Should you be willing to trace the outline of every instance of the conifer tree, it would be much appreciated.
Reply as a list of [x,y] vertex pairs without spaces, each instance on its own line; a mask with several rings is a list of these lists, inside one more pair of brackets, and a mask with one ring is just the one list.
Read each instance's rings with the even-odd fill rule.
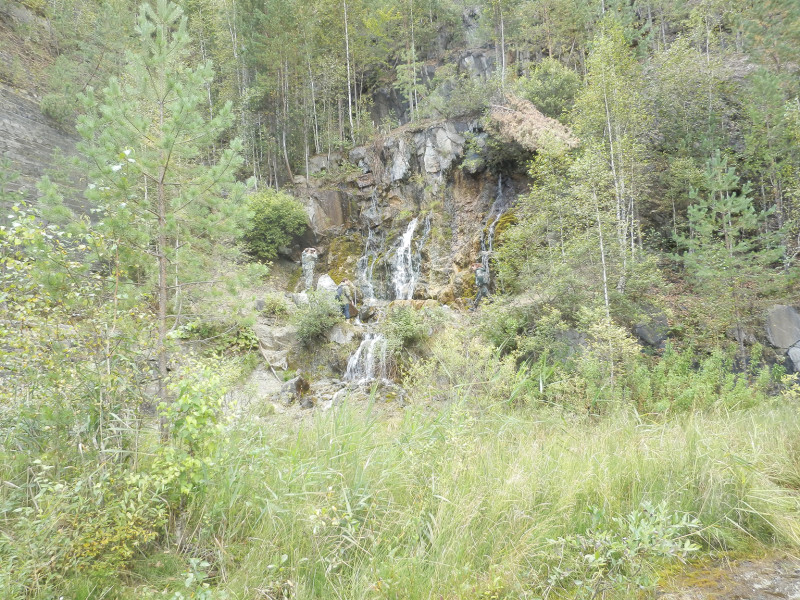
[[708,305],[713,307],[713,316],[723,331],[729,327],[735,327],[742,358],[745,354],[742,330],[745,320],[749,289],[763,288],[770,276],[770,267],[780,260],[783,250],[777,235],[763,231],[763,226],[771,211],[759,211],[753,206],[750,183],[742,184],[734,169],[729,165],[718,149],[707,164],[703,190],[692,189],[690,195],[694,201],[688,210],[689,234],[678,238],[678,243],[686,250],[680,258],[701,291],[708,295]]
[[214,78],[210,61],[192,67],[187,62],[190,42],[181,6],[166,0],[158,0],[157,6],[142,4],[136,27],[140,46],[128,55],[122,76],[112,79],[99,95],[89,88],[83,99],[85,112],[77,124],[83,140],[80,149],[89,161],[87,196],[101,217],[97,226],[118,246],[118,270],[155,297],[157,309],[157,349],[160,397],[164,400],[167,369],[166,339],[169,325],[178,316],[169,310],[180,311],[182,289],[207,280],[213,254],[235,233],[242,210],[238,197],[242,187],[234,184],[234,173],[239,164],[240,141],[234,140],[209,163],[201,160],[232,124],[230,102],[210,118],[206,107],[208,83]]

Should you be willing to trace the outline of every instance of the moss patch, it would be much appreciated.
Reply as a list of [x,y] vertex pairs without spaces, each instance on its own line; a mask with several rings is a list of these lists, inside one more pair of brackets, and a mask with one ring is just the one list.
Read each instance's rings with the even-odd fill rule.
[[364,243],[363,238],[360,234],[356,233],[335,238],[331,241],[328,252],[327,259],[327,266],[328,272],[335,282],[339,283],[343,278],[354,278],[357,262],[363,251]]
[[503,233],[510,227],[518,223],[517,216],[513,210],[509,210],[503,214],[496,224],[495,229],[494,243],[497,247],[503,243]]
[[292,270],[287,281],[287,290],[291,292],[295,292],[302,275],[302,266],[298,266]]

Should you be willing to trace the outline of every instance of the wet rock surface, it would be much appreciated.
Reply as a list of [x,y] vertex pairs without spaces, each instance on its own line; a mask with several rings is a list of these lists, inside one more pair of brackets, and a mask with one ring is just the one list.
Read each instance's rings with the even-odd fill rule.
[[668,588],[661,591],[657,596],[660,600],[751,600],[800,599],[800,560],[792,557],[780,556],[768,558],[738,561],[731,563],[717,563],[694,570],[675,579]]

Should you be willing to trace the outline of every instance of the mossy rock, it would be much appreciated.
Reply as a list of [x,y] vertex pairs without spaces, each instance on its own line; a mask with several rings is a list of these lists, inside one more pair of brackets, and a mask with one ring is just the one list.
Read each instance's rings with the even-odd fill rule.
[[287,281],[287,290],[292,291],[296,291],[298,285],[302,276],[302,266],[298,266],[292,270]]
[[355,271],[358,259],[363,253],[364,244],[363,237],[357,233],[336,237],[331,242],[329,246],[327,258],[327,266],[328,272],[335,282],[339,283],[343,278],[355,278]]
[[503,243],[503,233],[508,230],[509,227],[516,225],[518,221],[514,210],[509,210],[501,216],[495,227],[494,244],[499,245]]

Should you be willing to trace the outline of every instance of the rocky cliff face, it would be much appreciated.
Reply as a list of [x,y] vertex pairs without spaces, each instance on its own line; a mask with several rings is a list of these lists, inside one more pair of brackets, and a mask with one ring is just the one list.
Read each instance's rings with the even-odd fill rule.
[[[14,169],[20,176],[10,187],[12,192],[21,191],[24,197],[30,199],[35,196],[37,180],[48,171],[58,166],[53,156],[59,154],[67,158],[75,153],[76,136],[67,133],[42,114],[35,97],[26,95],[22,92],[0,84],[0,157],[5,156],[9,158]],[[73,208],[80,210],[82,206],[77,200],[71,203]]]
[[481,154],[486,138],[477,119],[461,119],[409,125],[400,128],[366,146],[356,147],[346,154],[324,155],[311,158],[308,178],[297,178],[294,192],[306,204],[310,219],[323,253],[320,270],[327,270],[337,282],[346,276],[357,283],[364,295],[388,300],[433,298],[445,303],[473,292],[469,264],[482,258],[481,252],[487,252],[488,229],[527,185],[523,176],[490,172]]

